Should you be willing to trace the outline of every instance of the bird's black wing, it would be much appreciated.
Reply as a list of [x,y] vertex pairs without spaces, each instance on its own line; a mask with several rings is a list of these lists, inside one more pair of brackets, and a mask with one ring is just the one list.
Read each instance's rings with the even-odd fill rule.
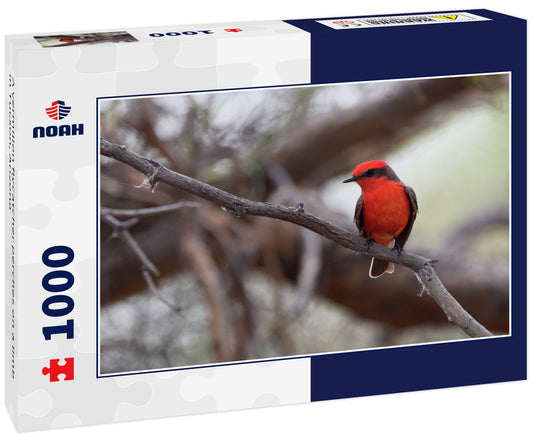
[[403,186],[410,202],[411,212],[407,223],[405,227],[401,233],[396,238],[397,243],[401,249],[403,247],[409,237],[418,211],[418,207],[416,195],[413,189],[408,186]]
[[356,204],[354,217],[354,221],[361,235],[363,234],[363,224],[364,226],[362,209],[363,207],[363,197],[362,193]]

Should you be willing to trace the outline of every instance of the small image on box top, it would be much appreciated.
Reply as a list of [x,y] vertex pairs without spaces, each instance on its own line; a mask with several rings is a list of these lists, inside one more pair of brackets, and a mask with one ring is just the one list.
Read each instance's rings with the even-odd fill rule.
[[33,36],[40,44],[44,48],[76,45],[85,44],[115,43],[124,42],[136,42],[138,40],[126,31],[115,31],[111,32],[99,32],[89,33],[67,34],[63,34],[40,36]]

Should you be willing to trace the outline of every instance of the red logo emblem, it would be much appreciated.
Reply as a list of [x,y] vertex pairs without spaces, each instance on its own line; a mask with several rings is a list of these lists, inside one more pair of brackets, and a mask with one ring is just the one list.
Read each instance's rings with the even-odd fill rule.
[[46,112],[49,117],[55,120],[60,120],[68,116],[69,112],[70,114],[71,107],[65,105],[65,101],[57,100],[52,103],[50,108],[46,108]]

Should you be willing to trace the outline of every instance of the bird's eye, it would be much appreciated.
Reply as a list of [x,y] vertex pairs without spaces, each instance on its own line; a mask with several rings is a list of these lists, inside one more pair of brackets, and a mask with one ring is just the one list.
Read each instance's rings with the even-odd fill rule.
[[370,169],[367,171],[367,175],[369,176],[371,176],[375,173],[375,169]]

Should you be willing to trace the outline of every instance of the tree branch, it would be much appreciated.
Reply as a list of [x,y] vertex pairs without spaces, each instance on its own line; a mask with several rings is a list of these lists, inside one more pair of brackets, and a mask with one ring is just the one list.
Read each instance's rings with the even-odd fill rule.
[[129,246],[132,251],[141,263],[141,267],[142,275],[149,289],[153,295],[174,311],[179,313],[181,309],[165,299],[153,281],[152,275],[159,276],[160,273],[156,266],[152,263],[135,239],[129,231],[129,228],[139,222],[135,217],[126,221],[118,221],[112,214],[112,209],[102,209],[102,219],[113,228],[113,236],[117,236],[121,238],[124,243]]
[[[235,345],[234,358],[242,360],[250,357],[250,353],[255,350],[256,338],[255,320],[251,300],[246,287],[244,278],[248,271],[248,265],[245,256],[239,251],[237,238],[225,230],[221,230],[221,227],[212,223],[209,219],[198,217],[196,222],[200,225],[204,232],[214,239],[216,245],[220,250],[223,256],[222,262],[227,264],[229,274],[231,290],[231,295],[238,303],[242,310],[242,317],[238,320],[233,321],[236,341]],[[240,231],[237,236],[242,240],[242,234]]]
[[227,317],[228,300],[224,288],[222,278],[216,265],[203,239],[194,228],[194,221],[191,221],[191,230],[187,231],[188,233],[182,235],[182,249],[191,269],[199,281],[199,283],[204,290],[204,294],[208,305],[214,350],[217,361],[230,361],[235,359],[231,336],[231,324]]
[[196,202],[179,202],[171,204],[159,206],[135,209],[118,209],[103,207],[100,209],[102,215],[110,215],[114,217],[122,217],[139,218],[169,213],[185,208],[198,207],[200,204]]
[[[305,309],[317,285],[319,276],[322,269],[322,249],[321,238],[315,233],[313,233],[300,227],[299,229],[301,242],[299,267],[300,269],[297,278],[297,287],[293,304],[285,310],[280,313],[273,328],[270,329],[275,332],[295,320]],[[285,169],[278,165],[273,164],[266,167],[266,171],[271,180],[277,185],[277,189],[273,194],[278,202],[282,203],[299,201],[301,197],[300,193]]]
[[110,214],[103,212],[102,215],[103,220],[111,226],[114,231],[112,236],[119,236],[130,248],[143,266],[154,276],[159,276],[160,273],[156,266],[151,262],[142,249],[130,233],[128,229],[139,221],[135,218],[123,222],[116,219]]
[[409,252],[398,252],[375,243],[368,244],[366,239],[305,212],[301,203],[294,207],[288,207],[266,202],[258,202],[239,197],[202,182],[173,171],[152,160],[129,151],[126,147],[108,141],[102,138],[100,142],[100,154],[115,159],[132,167],[146,176],[153,188],[159,181],[205,199],[238,217],[246,214],[283,220],[306,228],[348,249],[410,268],[418,275],[425,289],[446,314],[448,320],[456,324],[471,337],[483,337],[493,335],[471,316],[453,297],[441,282],[433,266],[434,261]]
[[154,282],[152,276],[144,264],[141,268],[142,275],[149,289],[152,293],[157,298],[164,304],[168,307],[175,312],[181,313],[182,309],[166,299],[161,292]]

